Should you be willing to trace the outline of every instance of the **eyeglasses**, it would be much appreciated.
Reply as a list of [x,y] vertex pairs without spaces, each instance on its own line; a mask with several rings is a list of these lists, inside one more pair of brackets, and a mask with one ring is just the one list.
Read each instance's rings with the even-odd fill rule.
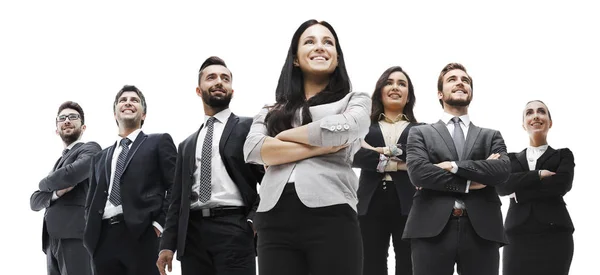
[[56,119],[57,122],[62,122],[66,121],[67,117],[70,121],[72,121],[80,119],[80,115],[79,114],[71,113],[72,114],[64,115],[59,115]]

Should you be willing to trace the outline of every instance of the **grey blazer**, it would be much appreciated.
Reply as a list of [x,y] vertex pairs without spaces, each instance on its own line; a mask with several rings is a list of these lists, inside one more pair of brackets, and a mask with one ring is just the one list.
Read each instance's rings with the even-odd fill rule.
[[[308,124],[309,144],[315,146],[336,146],[348,144],[349,146],[335,153],[310,158],[291,163],[269,166],[261,183],[260,193],[261,199],[257,212],[267,212],[276,205],[291,174],[295,170],[295,188],[299,198],[306,206],[312,208],[347,203],[356,211],[357,199],[358,179],[351,166],[354,154],[360,149],[361,145],[360,141],[368,132],[370,124],[371,101],[368,94],[352,92],[340,100],[332,103],[315,106],[309,108],[313,121]],[[264,165],[260,152],[264,141],[267,136],[267,130],[264,120],[268,112],[268,108],[263,108],[254,118],[251,128],[244,145],[244,155],[246,162]],[[296,118],[298,123],[300,118]]]

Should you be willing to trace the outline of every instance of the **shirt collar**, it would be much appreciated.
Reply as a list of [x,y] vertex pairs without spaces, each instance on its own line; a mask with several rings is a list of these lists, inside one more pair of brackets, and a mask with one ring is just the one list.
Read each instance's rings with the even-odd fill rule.
[[408,117],[404,114],[403,113],[398,115],[396,118],[388,118],[382,111],[379,116],[379,120],[383,120],[388,123],[393,123],[391,124],[401,121],[409,121]]
[[[455,116],[445,112],[443,112],[441,120],[446,124],[452,123],[451,119]],[[466,126],[470,125],[470,118],[468,114],[464,114],[466,115],[459,116],[459,117],[464,124]]]
[[[232,112],[231,111],[229,108],[227,108],[223,110],[214,115],[214,116],[217,121],[221,123],[225,123],[229,118]],[[204,125],[206,122],[210,117],[211,116],[205,115],[204,118]]]
[[547,145],[536,146],[538,147],[529,146],[528,149],[536,151],[540,151],[545,152],[547,149],[549,145],[545,144]]
[[[141,131],[141,127],[140,129],[137,129],[128,135],[127,138],[133,142],[131,143],[133,143]],[[123,138],[123,137],[118,136],[117,140],[116,138],[117,145],[120,144],[120,143]]]

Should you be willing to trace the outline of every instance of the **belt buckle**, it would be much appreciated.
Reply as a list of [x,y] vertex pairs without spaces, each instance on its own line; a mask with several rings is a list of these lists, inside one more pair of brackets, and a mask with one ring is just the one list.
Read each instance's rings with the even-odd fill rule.
[[452,215],[456,217],[460,217],[464,215],[464,209],[460,209],[454,208],[452,212]]
[[115,217],[117,216],[112,216],[114,217],[109,218],[109,225],[112,225],[120,223],[120,221]]
[[201,208],[202,216],[203,217],[210,217],[210,212],[211,212],[209,208],[203,208],[202,210]]

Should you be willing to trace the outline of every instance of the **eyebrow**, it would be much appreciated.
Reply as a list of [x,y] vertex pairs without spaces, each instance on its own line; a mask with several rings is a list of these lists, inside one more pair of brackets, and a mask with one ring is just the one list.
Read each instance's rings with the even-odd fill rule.
[[[311,35],[306,37],[302,40],[305,40],[309,38],[315,39],[316,37],[313,35]],[[333,38],[327,35],[328,36],[324,36],[321,38],[326,39],[330,39],[334,40]]]

